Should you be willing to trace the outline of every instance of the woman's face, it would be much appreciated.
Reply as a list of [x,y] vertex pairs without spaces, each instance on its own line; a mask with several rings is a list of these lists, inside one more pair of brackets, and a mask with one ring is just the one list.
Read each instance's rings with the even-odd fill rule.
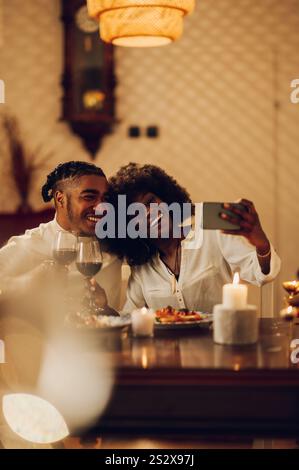
[[148,193],[141,194],[137,196],[134,202],[142,203],[145,206],[147,214],[147,230],[148,238],[154,239],[161,238],[165,239],[170,238],[172,233],[172,219],[167,208],[168,207],[158,196],[150,192],[146,192]]

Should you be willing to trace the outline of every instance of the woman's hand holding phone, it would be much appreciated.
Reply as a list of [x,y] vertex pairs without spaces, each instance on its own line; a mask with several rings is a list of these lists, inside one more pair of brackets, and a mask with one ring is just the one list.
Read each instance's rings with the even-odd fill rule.
[[226,203],[223,204],[223,208],[230,211],[233,215],[230,215],[226,212],[221,212],[220,217],[225,220],[235,225],[240,228],[229,230],[222,230],[222,233],[226,234],[244,236],[252,245],[256,247],[258,255],[263,256],[269,252],[270,248],[270,243],[261,225],[258,214],[253,203],[245,198],[238,201],[238,205],[244,206],[244,210],[234,204]]

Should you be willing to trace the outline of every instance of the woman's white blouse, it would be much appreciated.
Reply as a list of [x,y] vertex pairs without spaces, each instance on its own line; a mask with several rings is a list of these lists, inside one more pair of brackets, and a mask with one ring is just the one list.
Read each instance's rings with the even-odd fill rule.
[[181,264],[179,278],[177,282],[174,276],[170,273],[158,255],[145,265],[132,268],[127,293],[127,300],[122,313],[126,313],[143,306],[156,309],[170,305],[176,308],[186,308],[208,312],[212,311],[214,304],[221,303],[223,284],[232,282],[233,272],[239,271],[241,280],[259,286],[273,280],[279,272],[281,263],[280,259],[271,244],[271,255],[270,272],[266,275],[262,273],[255,248],[244,237],[224,234],[215,230],[204,230],[202,237],[201,246],[197,248],[190,248],[187,244],[194,236],[194,232],[190,232],[186,240],[181,243]]

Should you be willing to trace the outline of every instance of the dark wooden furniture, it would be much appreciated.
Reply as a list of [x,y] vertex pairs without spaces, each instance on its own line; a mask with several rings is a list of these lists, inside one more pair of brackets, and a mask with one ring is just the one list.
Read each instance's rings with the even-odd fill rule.
[[73,131],[81,137],[88,151],[94,157],[100,145],[103,136],[110,132],[115,121],[115,100],[114,93],[115,83],[114,68],[113,45],[102,42],[99,35],[99,24],[89,18],[86,4],[86,0],[62,0],[62,18],[64,29],[65,46],[64,51],[64,73],[62,83],[64,90],[62,119],[69,123]]
[[[134,339],[129,336],[122,339],[120,351],[110,352],[116,365],[116,383],[113,395],[108,407],[98,426],[92,432],[99,434],[141,435],[220,436],[299,436],[299,373],[298,366],[290,362],[290,338],[287,324],[276,325],[275,320],[263,319],[260,324],[261,332],[259,344],[253,346],[239,347],[220,346],[213,343],[211,332],[176,333],[168,332],[148,340]],[[299,326],[294,331],[294,337],[299,337]]]

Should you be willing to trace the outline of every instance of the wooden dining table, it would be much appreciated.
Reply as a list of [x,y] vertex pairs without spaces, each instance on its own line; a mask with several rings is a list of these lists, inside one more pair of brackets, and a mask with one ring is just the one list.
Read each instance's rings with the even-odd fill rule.
[[152,339],[133,338],[129,331],[123,332],[112,341],[109,337],[109,347],[106,353],[114,362],[116,376],[113,394],[104,414],[90,432],[97,434],[141,435],[194,436],[264,436],[299,437],[299,366],[291,361],[291,352],[296,358],[296,350],[291,348],[291,340],[299,337],[299,326],[275,319],[261,319],[259,339],[257,344],[245,346],[231,346],[215,344],[211,328],[204,328],[156,331]]

